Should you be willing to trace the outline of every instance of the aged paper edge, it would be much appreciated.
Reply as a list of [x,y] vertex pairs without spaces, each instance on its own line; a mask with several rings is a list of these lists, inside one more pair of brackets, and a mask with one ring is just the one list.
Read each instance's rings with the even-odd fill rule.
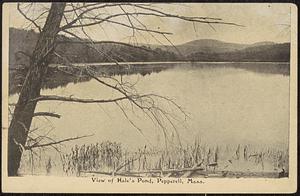
[[7,177],[7,144],[8,122],[8,71],[9,13],[8,14],[9,3],[4,3],[2,15],[2,180],[2,192],[21,192],[44,193],[58,193],[62,192],[75,193],[243,193],[293,193],[297,191],[297,42],[297,21],[298,11],[296,5],[290,3],[291,11],[291,50],[290,73],[290,118],[289,151],[289,161],[290,167],[289,178],[277,179],[267,179],[263,178],[247,179],[239,178],[241,179],[211,179],[203,178],[204,184],[171,184],[167,185],[159,184],[142,184],[120,183],[116,184],[106,183],[93,183],[90,178],[40,176],[22,177]]

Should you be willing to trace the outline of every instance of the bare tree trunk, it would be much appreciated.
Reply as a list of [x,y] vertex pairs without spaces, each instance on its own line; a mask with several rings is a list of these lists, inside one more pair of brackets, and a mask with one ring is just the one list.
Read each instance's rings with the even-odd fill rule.
[[28,132],[30,128],[35,108],[36,108],[37,101],[32,102],[31,100],[38,97],[40,94],[41,86],[44,78],[47,71],[49,54],[53,51],[54,47],[54,41],[56,36],[60,29],[59,29],[66,3],[52,3],[48,16],[35,48],[31,57],[30,66],[19,96],[19,99],[15,108],[14,115],[9,127],[8,140],[8,176],[17,176],[23,150],[27,140]]

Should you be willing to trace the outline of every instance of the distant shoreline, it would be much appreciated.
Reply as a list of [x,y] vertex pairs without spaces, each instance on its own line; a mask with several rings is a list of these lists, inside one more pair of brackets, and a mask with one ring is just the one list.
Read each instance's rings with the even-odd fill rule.
[[[225,64],[229,63],[236,64],[240,63],[247,64],[254,63],[273,64],[290,64],[290,62],[280,62],[276,61],[272,62],[268,61],[250,61],[252,62],[243,61],[237,62],[239,61],[233,61],[221,62],[215,61],[217,62],[211,61],[174,61],[152,62],[151,61],[149,62],[111,62],[91,63],[73,63],[73,65],[78,66],[100,66],[119,65],[141,65],[164,64],[198,64],[196,63],[202,64],[206,63],[207,64]],[[49,67],[54,67],[61,66],[61,64],[50,64]]]
[[[114,62],[92,63],[74,63],[75,66],[85,68],[84,66],[90,67],[94,69],[94,71],[101,73],[105,73],[110,76],[117,75],[122,75],[141,74],[142,76],[153,73],[157,73],[168,69],[177,68],[200,68],[198,69],[207,68],[233,68],[242,69],[258,73],[271,74],[279,74],[287,76],[290,74],[290,62],[216,62],[182,61],[165,61],[163,62],[119,62],[116,65]],[[91,79],[89,77],[83,78],[79,81],[77,77],[71,75],[67,75],[63,72],[58,71],[59,68],[68,70],[70,66],[59,64],[50,64],[44,84],[44,88],[55,88],[59,86],[65,86],[72,81],[73,83],[87,81]],[[12,94],[20,91],[22,85],[25,78],[27,67],[20,65],[13,68],[10,68],[9,72],[10,76],[9,83],[10,88],[9,93]],[[75,75],[80,74],[73,70]]]

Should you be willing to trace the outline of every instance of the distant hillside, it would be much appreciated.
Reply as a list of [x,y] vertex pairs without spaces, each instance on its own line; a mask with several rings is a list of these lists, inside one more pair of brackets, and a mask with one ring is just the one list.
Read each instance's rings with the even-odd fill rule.
[[[154,45],[137,47],[132,45],[118,42],[96,42],[95,47],[98,51],[82,43],[79,43],[76,39],[60,36],[57,38],[63,42],[58,45],[56,50],[57,52],[73,63],[113,62],[115,60],[121,62],[130,61],[132,62],[143,61],[197,61],[268,61],[289,62],[290,44],[288,43],[279,44],[271,42],[260,42],[252,44],[246,44],[228,43],[216,40],[208,39],[195,40],[175,47],[171,46],[158,46]],[[10,28],[9,33],[9,63],[11,68],[17,65],[29,65],[29,60],[28,55],[31,55],[38,38],[38,33],[14,28]],[[59,63],[63,61],[55,56],[53,56],[52,63]]]
[[242,49],[248,46],[244,44],[228,43],[216,40],[208,39],[199,39],[201,40],[197,40],[191,41],[181,45],[177,45],[175,49],[173,46],[158,46],[159,48],[169,50],[167,51],[178,52],[179,49],[179,51],[182,55],[187,56],[195,52],[215,53],[217,53],[228,52]]
[[187,58],[193,61],[231,61],[240,62],[251,61],[253,62],[258,61],[262,61],[267,62],[265,61],[274,62],[289,62],[290,58],[290,43],[284,43],[282,44],[276,44],[256,45],[252,46],[236,51],[217,53],[195,52],[197,53],[190,54]]
[[264,42],[259,42],[249,45],[248,47],[256,46],[269,45],[273,45],[277,43],[274,42],[266,41]]
[[[209,55],[212,54],[219,54],[231,52],[237,52],[244,49],[253,47],[258,46],[268,46],[275,45],[278,43],[271,42],[265,41],[267,42],[259,42],[252,44],[246,44],[230,43],[217,40],[209,39],[199,39],[201,40],[196,40],[185,43],[186,44],[177,45],[176,48],[172,46],[166,46],[152,45],[151,48],[160,48],[164,50],[170,51],[178,54],[179,53],[185,56],[185,57],[189,57],[194,56],[193,54],[197,53],[201,53]],[[254,57],[251,56],[251,57],[249,56],[250,59]],[[210,58],[214,58],[213,56]]]
[[[170,61],[179,60],[177,56],[172,52],[164,51],[158,48],[154,49],[150,49],[149,47],[138,47],[128,44],[115,42],[115,43],[108,42],[100,43],[96,42],[95,47],[98,51],[82,43],[75,39],[62,36],[57,37],[62,43],[58,45],[56,51],[67,59],[73,63],[83,63],[106,62],[112,62],[116,60],[120,62],[131,61]],[[11,68],[17,65],[29,65],[29,60],[28,55],[31,55],[38,38],[39,34],[33,31],[29,31],[13,28],[9,28],[9,63]],[[58,63],[62,60],[53,55],[52,63]]]
[[38,38],[38,34],[33,31],[28,31],[19,29],[11,28],[9,30],[9,62],[10,66],[12,66],[18,64],[28,64],[29,62],[29,57],[24,54],[26,54],[30,55],[32,52],[34,48]]

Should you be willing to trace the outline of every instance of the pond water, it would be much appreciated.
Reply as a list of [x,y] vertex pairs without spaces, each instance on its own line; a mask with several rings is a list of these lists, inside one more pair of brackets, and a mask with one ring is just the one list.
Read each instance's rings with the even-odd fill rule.
[[[280,74],[269,74],[254,72],[242,69],[226,67],[200,68],[190,66],[178,67],[143,76],[139,74],[124,76],[122,79],[133,83],[137,81],[136,88],[139,93],[154,93],[171,98],[186,111],[189,117],[186,121],[174,121],[182,144],[192,142],[197,137],[209,144],[237,144],[282,145],[288,145],[289,121],[289,76]],[[52,119],[37,118],[33,121],[32,128],[37,127],[43,132],[51,131],[50,136],[58,139],[89,134],[95,134],[91,137],[66,144],[67,147],[75,144],[93,143],[107,140],[120,142],[127,148],[134,148],[142,146],[146,143],[155,146],[164,144],[163,132],[137,109],[132,110],[127,101],[122,102],[124,108],[132,122],[141,129],[142,133],[137,130],[124,115],[116,104],[87,104],[52,101],[38,103],[37,111],[48,111],[57,113],[61,115],[60,119]],[[71,83],[65,87],[43,90],[42,94],[48,95],[74,96],[72,97],[103,99],[117,97],[118,93],[100,84],[94,80],[75,84]],[[165,104],[161,104],[163,108],[177,115],[177,111]],[[10,99],[12,103],[17,99],[17,95],[12,95]],[[175,135],[170,130],[170,136]],[[115,76],[118,80],[121,76]]]

